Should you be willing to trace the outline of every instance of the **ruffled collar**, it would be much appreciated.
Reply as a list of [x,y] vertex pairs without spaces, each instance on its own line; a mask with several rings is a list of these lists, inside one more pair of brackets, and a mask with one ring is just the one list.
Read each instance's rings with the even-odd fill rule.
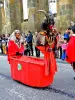
[[75,36],[75,34],[72,34],[72,36]]

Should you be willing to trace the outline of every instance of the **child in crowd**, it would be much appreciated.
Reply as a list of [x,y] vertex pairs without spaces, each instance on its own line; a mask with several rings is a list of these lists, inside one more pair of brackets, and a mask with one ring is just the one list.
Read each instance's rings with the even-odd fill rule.
[[68,43],[66,39],[64,39],[64,42],[61,46],[62,50],[62,54],[61,59],[64,60],[66,59],[66,51]]

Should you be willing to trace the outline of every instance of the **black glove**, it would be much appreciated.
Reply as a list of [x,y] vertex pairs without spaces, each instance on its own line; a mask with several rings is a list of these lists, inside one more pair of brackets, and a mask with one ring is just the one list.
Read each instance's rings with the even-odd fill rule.
[[66,58],[68,58],[68,56],[66,54]]
[[48,51],[51,52],[52,50],[52,48],[48,48]]
[[17,57],[18,56],[22,56],[24,54],[22,53],[16,52]]
[[20,56],[19,52],[16,52],[17,57],[19,54]]

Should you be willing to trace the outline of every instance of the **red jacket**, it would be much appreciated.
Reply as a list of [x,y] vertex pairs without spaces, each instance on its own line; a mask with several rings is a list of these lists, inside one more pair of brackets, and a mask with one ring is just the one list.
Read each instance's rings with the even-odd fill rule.
[[19,48],[18,45],[12,40],[10,40],[8,44],[8,60],[10,63],[10,57],[16,56],[16,52],[23,53],[24,51],[24,47],[21,43]]
[[75,62],[75,36],[71,36],[70,40],[69,41],[68,46],[66,51],[67,57],[67,59],[70,63]]

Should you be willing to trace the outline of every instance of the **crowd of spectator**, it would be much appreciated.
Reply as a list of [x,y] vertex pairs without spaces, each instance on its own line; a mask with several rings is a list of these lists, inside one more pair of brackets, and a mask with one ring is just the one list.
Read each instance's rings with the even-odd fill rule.
[[[72,26],[74,26],[74,22],[73,24],[72,21],[70,27],[67,28],[64,34],[60,32],[55,32],[53,34],[55,33],[55,44],[56,42],[54,50],[55,56],[56,57],[61,58],[59,59],[65,60],[66,56],[66,50],[70,37],[72,33],[71,29],[72,31]],[[35,31],[37,32],[33,33],[30,31],[29,30],[27,34],[24,34],[23,32],[23,37],[24,43],[23,41],[25,49],[24,54],[25,55],[30,56],[34,56],[34,50],[35,52],[36,57],[40,57],[40,51],[37,49],[36,44],[36,40],[39,32]],[[8,43],[10,35],[10,34],[7,35],[3,34],[1,35],[0,36],[0,45],[1,53],[3,54],[7,54]]]

